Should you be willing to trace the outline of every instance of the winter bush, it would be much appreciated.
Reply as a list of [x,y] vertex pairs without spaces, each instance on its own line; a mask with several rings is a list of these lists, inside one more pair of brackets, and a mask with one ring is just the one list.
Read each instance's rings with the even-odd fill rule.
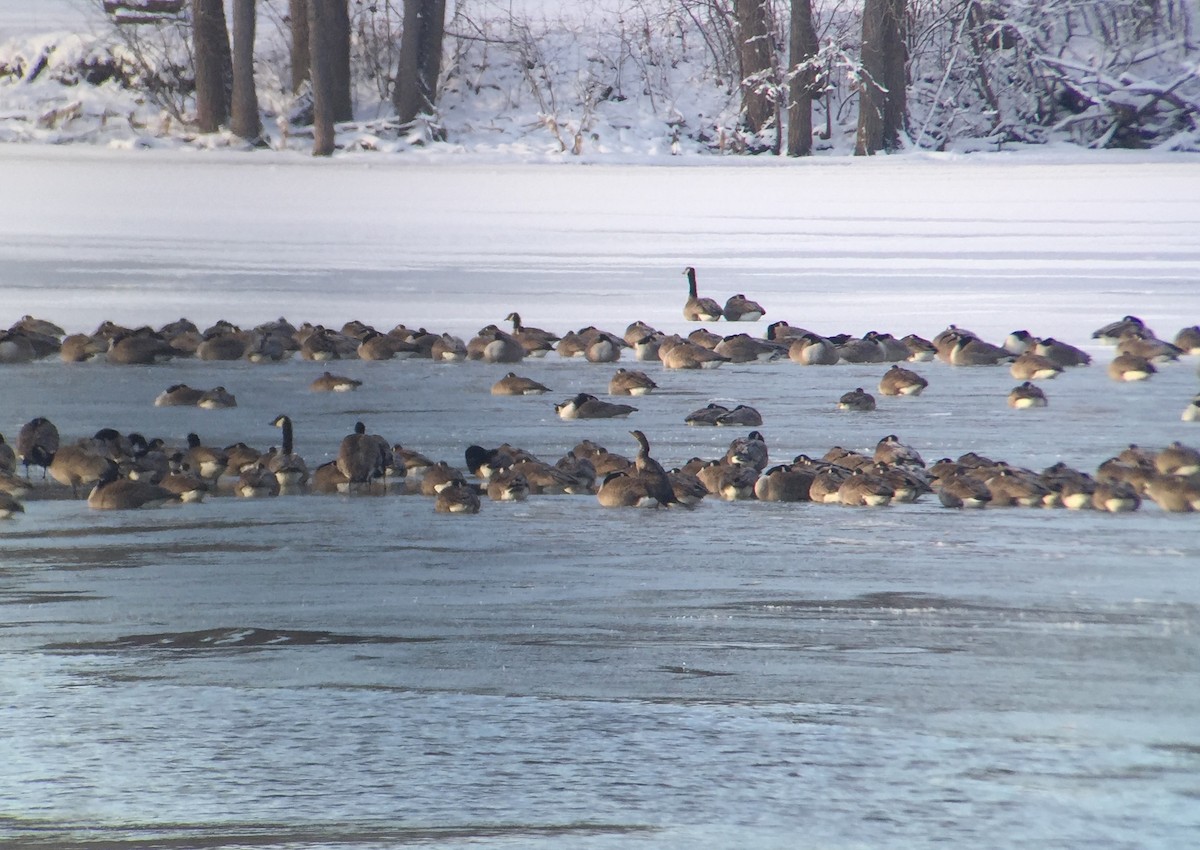
[[[753,135],[743,125],[733,0],[600,0],[552,14],[481,0],[465,0],[452,8],[436,114],[402,129],[392,119],[390,102],[402,21],[402,0],[351,0],[352,50],[357,120],[338,128],[343,148],[400,151],[419,146],[543,155],[642,156],[677,153],[734,154],[772,150],[784,128],[777,121]],[[907,145],[932,149],[996,149],[1005,145],[1063,140],[1086,146],[1200,150],[1200,51],[1196,42],[1197,0],[909,0],[908,15],[909,79]],[[241,144],[230,137],[197,137],[187,126],[193,109],[189,23],[181,14],[142,24],[109,22],[92,34],[48,34],[0,43],[0,140],[158,144]],[[854,147],[860,23],[857,1],[813,3],[820,50],[811,64],[819,71],[813,121],[816,151],[847,153]],[[290,92],[287,0],[260,0],[255,76],[273,145],[303,148],[306,93]],[[753,79],[786,116],[788,4],[774,0],[771,28],[776,63]]]

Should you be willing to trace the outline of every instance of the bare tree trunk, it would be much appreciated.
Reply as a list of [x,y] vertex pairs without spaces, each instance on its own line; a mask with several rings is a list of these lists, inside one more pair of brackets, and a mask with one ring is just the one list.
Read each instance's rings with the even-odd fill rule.
[[[787,152],[789,156],[806,156],[812,153],[812,117],[813,87],[817,78],[816,70],[808,65],[818,53],[818,42],[812,19],[811,0],[792,0],[791,7],[789,50],[789,63],[793,75],[789,84],[788,130]],[[797,71],[797,67],[803,65],[805,69]]]
[[230,131],[241,138],[254,141],[261,136],[262,130],[254,77],[254,48],[256,17],[254,0],[233,0],[233,83]]
[[229,116],[229,99],[227,85],[232,75],[228,33],[222,0],[192,0],[193,29],[193,45],[196,87],[196,122],[201,132],[208,133],[216,132]]
[[311,60],[310,71],[313,95],[314,156],[330,156],[334,150],[335,140],[333,102],[333,91],[332,57],[334,50],[332,45],[333,27],[331,8],[342,0],[307,0],[309,17],[309,52]]
[[332,103],[334,121],[353,121],[353,103],[351,91],[350,54],[351,29],[348,7],[348,0],[336,0],[330,3],[331,13],[330,21],[333,31],[330,35],[331,45]]
[[752,132],[757,133],[768,125],[774,113],[774,107],[764,84],[773,60],[769,20],[769,0],[735,0],[735,15],[738,32],[737,41],[741,78],[742,110],[746,127]]
[[445,0],[405,0],[405,13],[396,81],[393,91],[393,104],[401,124],[407,124],[421,114],[431,114],[434,110],[443,52]]
[[293,93],[298,92],[309,78],[310,70],[308,0],[289,0],[289,14],[291,29],[291,84]]
[[862,77],[859,90],[859,119],[855,155],[869,155],[881,150],[898,149],[906,111],[905,36],[904,22],[905,0],[865,0],[863,11],[862,60]]

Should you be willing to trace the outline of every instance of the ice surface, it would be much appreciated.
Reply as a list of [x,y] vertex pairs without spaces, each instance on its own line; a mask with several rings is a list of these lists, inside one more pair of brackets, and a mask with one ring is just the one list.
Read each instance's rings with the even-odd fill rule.
[[[302,497],[255,501],[222,498],[166,511],[100,514],[72,501],[29,501],[26,514],[0,528],[0,673],[5,705],[4,836],[24,846],[126,846],[455,847],[854,847],[1013,846],[1181,848],[1196,834],[1199,540],[1193,515],[1168,516],[1151,505],[1127,517],[1026,509],[951,512],[928,500],[881,510],[707,501],[693,512],[606,510],[585,496],[485,504],[478,517],[437,516],[425,497]],[[862,449],[893,432],[931,458],[973,450],[1038,468],[1060,459],[1089,469],[1130,442],[1199,441],[1178,413],[1198,387],[1194,357],[1137,386],[1111,383],[1091,330],[1133,312],[1164,336],[1200,320],[1200,172],[1190,160],[1148,157],[908,158],[714,167],[552,166],[275,155],[0,148],[7,214],[0,249],[0,326],[28,312],[88,331],[104,320],[157,324],[174,319],[404,322],[467,335],[517,309],[528,324],[560,330],[594,324],[621,332],[632,319],[682,331],[683,265],[697,266],[703,294],[747,293],[769,310],[763,323],[713,330],[762,332],[776,318],[822,331],[935,333],[953,321],[996,341],[1017,327],[1086,346],[1098,362],[1046,383],[1048,409],[1009,411],[1007,370],[915,365],[932,383],[920,398],[882,400],[874,415],[835,411],[840,393],[876,382],[884,367],[772,364],[653,375],[662,387],[626,422],[560,422],[551,405],[581,389],[601,393],[614,367],[550,358],[515,367],[555,390],[548,397],[496,398],[487,389],[509,366],[344,362],[335,369],[365,381],[354,394],[312,394],[307,385],[325,365],[182,362],[157,368],[47,362],[0,368],[0,429],[11,438],[22,421],[44,414],[70,439],[108,426],[181,440],[192,429],[212,443],[276,444],[275,414],[296,419],[296,447],[312,464],[330,457],[356,419],[394,440],[459,464],[466,444],[511,441],[553,459],[585,436],[628,454],[641,427],[666,465],[721,453],[737,431],[685,427],[683,415],[715,398],[756,404],[775,460],[839,445]],[[227,412],[152,407],[155,394],[179,381],[235,391],[240,406]]]

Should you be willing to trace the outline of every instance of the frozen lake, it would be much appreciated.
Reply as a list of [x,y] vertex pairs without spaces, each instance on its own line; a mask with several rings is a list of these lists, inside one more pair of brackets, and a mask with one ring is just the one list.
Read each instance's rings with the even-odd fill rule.
[[[1151,504],[1128,516],[1027,509],[951,512],[931,498],[885,509],[707,500],[693,511],[608,510],[582,495],[485,504],[477,517],[440,516],[425,497],[298,496],[258,501],[225,497],[158,512],[98,513],[75,501],[31,501],[20,518],[0,525],[0,680],[6,712],[0,839],[34,848],[218,847],[875,848],[966,847],[1183,848],[1200,830],[1200,536],[1195,515],[1168,515]],[[827,334],[874,329],[931,336],[953,321],[997,342],[1018,327],[1087,347],[1097,362],[1046,383],[1046,410],[1010,411],[1008,369],[916,364],[931,386],[919,399],[883,399],[871,415],[833,409],[843,391],[876,385],[886,366],[763,364],[692,373],[649,370],[661,387],[626,421],[560,422],[551,405],[581,390],[602,394],[615,367],[550,357],[514,368],[552,387],[547,397],[495,398],[487,390],[507,365],[341,362],[333,370],[365,381],[357,393],[314,395],[307,385],[325,366],[297,360],[270,366],[189,361],[149,368],[44,361],[0,369],[4,435],[41,414],[72,439],[108,426],[179,441],[191,430],[212,444],[276,445],[275,414],[296,419],[296,449],[313,465],[332,456],[353,423],[460,466],[465,445],[514,442],[552,461],[585,437],[632,456],[631,427],[645,430],[664,465],[718,455],[744,430],[687,428],[683,415],[713,400],[751,403],[762,411],[773,462],[839,445],[864,450],[892,432],[932,459],[974,451],[1037,469],[1061,460],[1090,471],[1129,444],[1200,443],[1200,427],[1178,417],[1199,386],[1194,356],[1135,386],[1110,382],[1091,330],[1133,312],[1165,337],[1200,320],[1200,170],[1191,158],[1005,158],[657,167],[525,165],[14,148],[0,150],[9,211],[0,245],[0,326],[31,312],[78,331],[116,322],[303,320],[421,326],[467,335],[517,309],[527,323],[560,331],[593,323],[620,333],[635,319],[682,332],[683,265],[698,267],[702,295],[748,294],[769,310],[763,323],[712,329],[760,334],[777,318]],[[240,406],[227,412],[153,407],[155,394],[179,381],[235,391]]]

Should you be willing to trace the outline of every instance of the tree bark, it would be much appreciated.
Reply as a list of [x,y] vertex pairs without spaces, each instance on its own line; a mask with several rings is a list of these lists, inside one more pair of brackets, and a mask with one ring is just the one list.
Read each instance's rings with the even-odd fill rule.
[[738,32],[737,42],[741,79],[743,121],[750,132],[757,133],[768,125],[774,114],[774,107],[770,95],[764,88],[765,77],[772,67],[773,54],[769,23],[769,0],[735,0],[735,20]]
[[254,47],[256,18],[255,0],[233,0],[233,83],[230,126],[233,133],[241,138],[254,141],[261,136],[262,130],[254,77]]
[[870,155],[880,150],[895,150],[899,148],[906,109],[906,90],[905,5],[904,0],[865,0],[863,11],[862,57],[862,77],[859,92],[859,116],[855,155]]
[[307,0],[309,19],[309,51],[311,62],[310,69],[313,97],[314,156],[330,156],[334,150],[335,140],[333,101],[333,89],[334,83],[332,70],[334,49],[332,42],[334,33],[332,7],[339,4],[342,0]]
[[818,39],[813,25],[811,0],[792,0],[791,5],[789,51],[789,64],[793,74],[789,86],[788,131],[787,152],[789,156],[806,156],[812,153],[812,114],[813,90],[817,77],[815,69],[806,66],[803,70],[797,71],[797,67],[810,62],[818,53]]
[[291,84],[293,93],[298,92],[309,78],[310,71],[309,34],[309,22],[308,0],[289,0],[289,14],[291,30]]
[[330,57],[332,78],[331,89],[333,117],[335,121],[353,121],[353,103],[351,91],[350,55],[351,31],[348,4],[349,0],[330,0],[330,23],[333,30],[330,35],[331,47]]
[[192,0],[193,31],[193,48],[195,67],[196,124],[202,133],[216,133],[229,116],[229,95],[227,87],[232,77],[231,56],[223,0]]
[[445,8],[445,0],[405,0],[405,8],[401,47],[393,96],[393,102],[400,124],[407,124],[421,114],[430,114],[434,112],[443,51]]

